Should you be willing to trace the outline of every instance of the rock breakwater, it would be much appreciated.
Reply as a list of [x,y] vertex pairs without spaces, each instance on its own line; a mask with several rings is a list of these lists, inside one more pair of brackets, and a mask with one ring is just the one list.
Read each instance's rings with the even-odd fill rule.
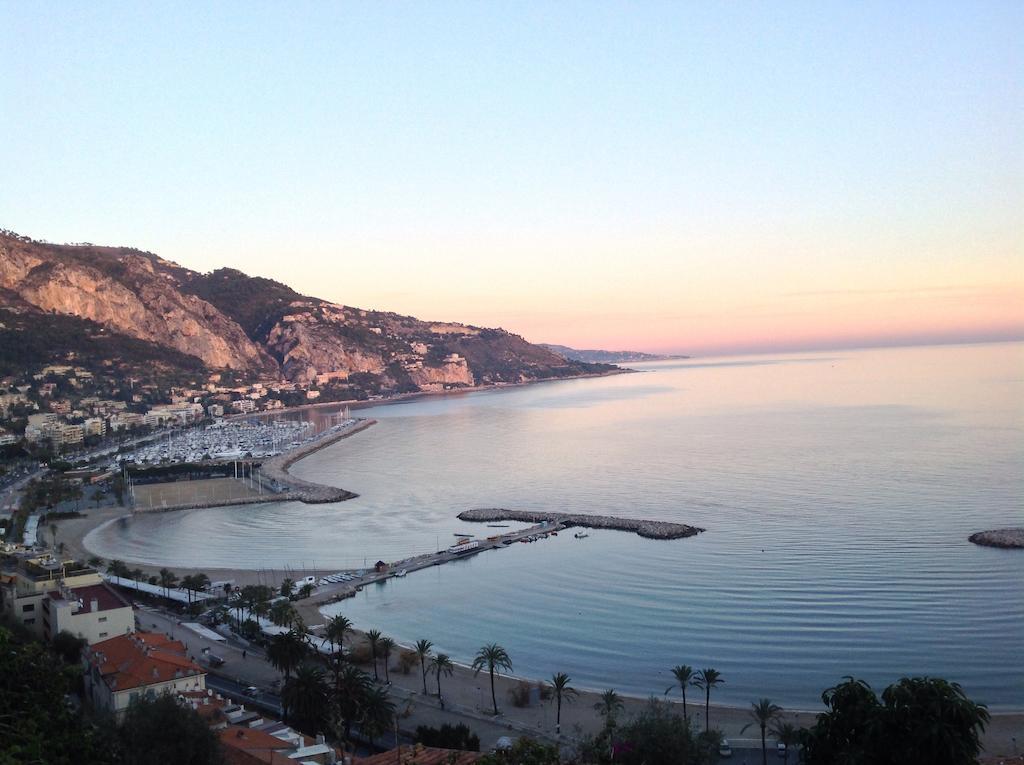
[[548,522],[560,524],[566,527],[578,527],[627,531],[631,531],[642,537],[662,540],[683,538],[693,536],[704,531],[702,528],[670,522],[640,519],[633,519],[610,516],[540,511],[528,511],[499,508],[475,508],[458,513],[459,520],[474,522],[515,521],[534,523]]
[[1008,549],[1024,549],[1024,528],[1007,528],[1001,529],[984,531],[975,533],[969,536],[968,540],[977,545]]

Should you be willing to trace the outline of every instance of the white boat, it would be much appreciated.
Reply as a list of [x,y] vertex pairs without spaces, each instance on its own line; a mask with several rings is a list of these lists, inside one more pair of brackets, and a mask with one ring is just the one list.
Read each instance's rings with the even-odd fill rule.
[[402,569],[395,573],[396,578],[397,577],[404,577],[408,574],[407,569]]
[[581,539],[586,538],[590,535],[589,534],[585,532],[578,532],[574,534],[574,538]]

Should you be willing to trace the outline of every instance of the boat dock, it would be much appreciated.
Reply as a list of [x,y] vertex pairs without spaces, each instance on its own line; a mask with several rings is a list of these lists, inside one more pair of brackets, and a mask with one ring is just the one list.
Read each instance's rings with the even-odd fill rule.
[[467,539],[462,543],[455,544],[436,552],[428,553],[388,563],[385,570],[351,571],[337,573],[341,581],[322,584],[311,597],[301,603],[317,607],[351,597],[368,584],[379,582],[395,577],[401,577],[418,570],[470,557],[485,551],[504,548],[518,542],[530,542],[556,534],[564,528],[560,523],[545,520],[528,527],[482,538]]

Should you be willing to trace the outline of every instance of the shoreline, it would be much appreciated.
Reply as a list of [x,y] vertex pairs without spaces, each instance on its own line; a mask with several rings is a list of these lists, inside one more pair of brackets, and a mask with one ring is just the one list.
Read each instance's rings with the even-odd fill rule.
[[227,415],[224,420],[278,417],[294,413],[348,406],[351,410],[355,410],[401,404],[429,397],[460,396],[469,394],[517,388],[540,384],[608,377],[624,374],[640,374],[642,371],[626,368],[614,370],[553,378],[531,380],[513,383],[497,383],[469,386],[450,390],[430,391],[420,391],[397,394],[390,397],[373,400],[365,400],[353,399],[305,404],[269,411]]

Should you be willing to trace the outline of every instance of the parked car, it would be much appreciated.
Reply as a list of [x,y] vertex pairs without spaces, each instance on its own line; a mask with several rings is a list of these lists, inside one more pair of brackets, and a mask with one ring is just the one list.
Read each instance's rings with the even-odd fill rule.
[[781,742],[777,742],[776,749],[778,757],[783,758],[787,757],[787,745]]
[[728,739],[723,739],[719,747],[719,755],[722,757],[731,757],[733,753],[731,746]]
[[210,653],[207,658],[208,662],[211,667],[219,667],[225,664],[225,660],[217,655]]

